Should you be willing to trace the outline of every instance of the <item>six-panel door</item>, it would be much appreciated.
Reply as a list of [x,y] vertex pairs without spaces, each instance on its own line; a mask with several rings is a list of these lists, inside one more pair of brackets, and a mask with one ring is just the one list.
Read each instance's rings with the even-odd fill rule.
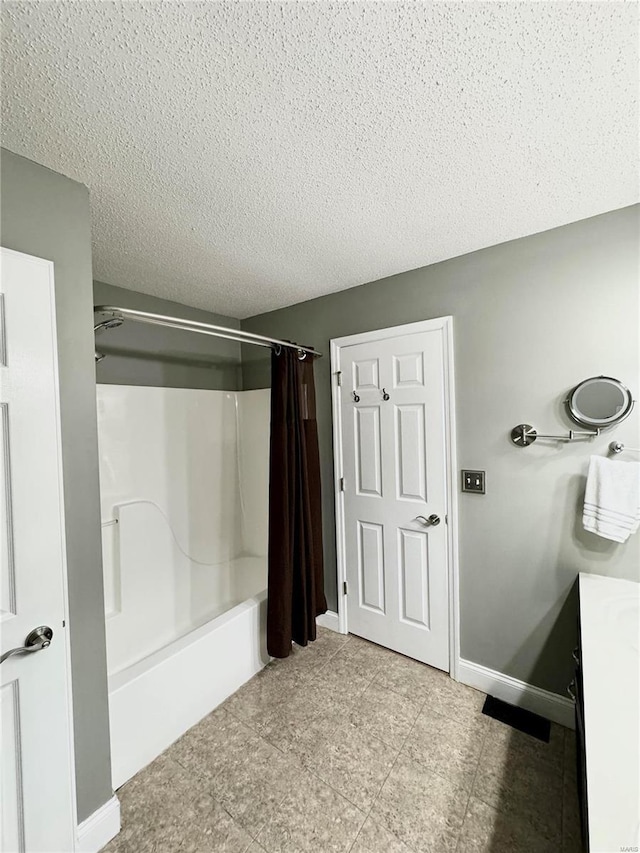
[[[340,347],[342,460],[344,479],[344,531],[349,631],[433,666],[449,670],[449,607],[445,512],[446,502],[444,341],[442,328]],[[429,523],[429,516],[437,516],[439,521]]]
[[2,654],[23,645],[30,631],[43,625],[53,628],[52,645],[39,651],[9,656],[0,665],[0,754],[1,758],[0,853],[48,853],[74,850],[75,812],[72,781],[70,694],[68,680],[64,588],[64,551],[53,279],[52,263],[2,248],[0,276],[0,629]]

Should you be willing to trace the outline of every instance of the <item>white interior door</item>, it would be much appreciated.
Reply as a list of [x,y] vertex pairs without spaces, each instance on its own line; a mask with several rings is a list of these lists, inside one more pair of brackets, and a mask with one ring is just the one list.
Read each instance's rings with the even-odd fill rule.
[[63,853],[74,850],[75,809],[73,796],[69,682],[65,617],[65,575],[54,302],[52,263],[2,248],[0,259],[0,554],[0,655],[23,646],[31,631],[46,625],[54,632],[49,647],[41,647],[42,635],[32,651],[11,655],[0,662],[1,852],[6,853],[17,851]]
[[342,479],[342,513],[343,549],[347,586],[346,598],[348,631],[443,670],[449,670],[449,578],[447,554],[445,410],[446,398],[444,333],[442,327],[416,332],[414,323],[405,332],[394,330],[393,337],[384,331],[338,341],[340,375],[339,408]]

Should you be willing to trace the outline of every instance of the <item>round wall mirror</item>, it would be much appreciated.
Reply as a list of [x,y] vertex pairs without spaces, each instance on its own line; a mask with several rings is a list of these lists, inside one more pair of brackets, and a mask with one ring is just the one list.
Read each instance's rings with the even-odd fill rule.
[[567,407],[570,416],[578,425],[602,429],[618,424],[628,416],[633,408],[634,403],[630,390],[618,380],[610,377],[599,376],[586,379],[573,388],[566,401]]

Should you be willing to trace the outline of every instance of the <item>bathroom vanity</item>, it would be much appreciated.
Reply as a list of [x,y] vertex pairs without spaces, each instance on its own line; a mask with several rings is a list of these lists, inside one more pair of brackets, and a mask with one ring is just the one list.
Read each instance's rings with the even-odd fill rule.
[[640,583],[581,573],[579,577],[580,619],[579,646],[575,653],[576,675],[569,691],[575,691],[578,774],[585,849],[593,853],[640,849]]

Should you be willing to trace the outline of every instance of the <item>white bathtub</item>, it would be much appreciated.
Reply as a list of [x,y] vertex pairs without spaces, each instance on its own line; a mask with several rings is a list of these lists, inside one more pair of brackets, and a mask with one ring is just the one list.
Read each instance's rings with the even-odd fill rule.
[[115,790],[149,763],[185,732],[265,666],[269,659],[266,650],[266,589],[137,663],[109,677],[109,692],[113,786]]
[[103,546],[113,785],[117,789],[266,664],[266,559],[268,479],[269,391],[225,392],[121,386],[98,386],[98,424],[103,524]]

